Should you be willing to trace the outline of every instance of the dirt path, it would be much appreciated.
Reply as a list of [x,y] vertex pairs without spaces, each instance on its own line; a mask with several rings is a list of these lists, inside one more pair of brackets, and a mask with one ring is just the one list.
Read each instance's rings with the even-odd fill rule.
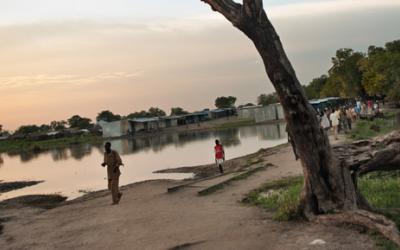
[[[248,178],[234,183],[228,187],[207,196],[198,196],[197,192],[204,187],[215,183],[217,179],[208,180],[172,193],[166,193],[167,188],[180,183],[175,181],[153,181],[135,184],[125,187],[122,202],[117,206],[110,206],[111,200],[107,192],[99,192],[91,196],[74,201],[69,204],[47,211],[33,212],[5,224],[4,233],[0,237],[0,249],[269,249],[273,250],[298,249],[341,249],[358,250],[375,249],[374,242],[366,236],[349,229],[322,226],[304,223],[279,223],[272,220],[270,214],[259,208],[244,205],[240,202],[248,192],[269,180],[275,180],[286,176],[302,174],[299,163],[293,160],[291,148],[285,146],[276,154],[266,157],[265,161],[275,165]],[[322,239],[327,244],[319,245],[309,245],[316,239]]]

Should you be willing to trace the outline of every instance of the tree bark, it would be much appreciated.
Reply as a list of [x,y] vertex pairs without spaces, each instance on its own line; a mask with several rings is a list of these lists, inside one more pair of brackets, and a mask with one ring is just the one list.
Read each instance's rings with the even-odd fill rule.
[[[379,219],[372,219],[373,215],[366,211],[360,212],[360,209],[371,209],[368,203],[357,189],[356,182],[357,174],[352,173],[353,169],[347,166],[345,159],[337,157],[331,147],[327,136],[319,124],[314,110],[307,100],[294,70],[285,52],[279,37],[264,10],[262,0],[243,0],[241,5],[231,0],[200,0],[210,5],[213,10],[219,12],[237,28],[243,32],[253,42],[263,61],[266,72],[275,89],[283,108],[288,127],[288,132],[291,134],[301,161],[304,177],[304,185],[302,193],[300,208],[306,218],[317,222],[320,215],[335,212],[342,212],[342,216],[333,217],[324,215],[325,220],[335,220],[341,222],[357,223],[378,231],[400,245],[397,228],[378,215]],[[366,164],[371,160],[367,159],[356,169],[371,169]],[[388,153],[393,156],[392,152]]]

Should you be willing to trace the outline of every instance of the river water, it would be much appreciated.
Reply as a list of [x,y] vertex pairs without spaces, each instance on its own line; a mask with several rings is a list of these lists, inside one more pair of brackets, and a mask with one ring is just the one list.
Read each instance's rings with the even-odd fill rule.
[[[215,139],[219,139],[225,147],[226,157],[230,159],[256,152],[261,148],[268,148],[287,142],[284,124],[276,124],[272,125],[261,125],[227,129],[215,131],[205,131],[173,133],[138,139],[120,139],[111,141],[112,147],[120,153],[125,166],[121,168],[120,186],[140,181],[156,179],[181,179],[191,177],[191,174],[155,174],[154,171],[163,169],[208,164],[214,162],[213,149]],[[62,149],[56,149],[36,154],[17,154],[13,155],[5,154],[0,154],[0,181],[24,181],[31,180],[44,182],[37,185],[1,194],[0,200],[11,198],[22,195],[33,194],[61,194],[71,199],[82,195],[86,192],[106,189],[106,170],[100,166],[103,159],[103,148],[101,144],[81,144]]]

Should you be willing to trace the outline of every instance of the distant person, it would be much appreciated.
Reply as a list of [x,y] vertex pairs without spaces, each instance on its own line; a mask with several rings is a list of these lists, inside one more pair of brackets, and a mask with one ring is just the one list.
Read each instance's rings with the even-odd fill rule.
[[373,108],[373,101],[372,100],[368,100],[367,103],[368,111],[367,112],[369,115],[372,114]]
[[220,144],[219,140],[216,140],[215,143],[216,144],[214,148],[215,154],[215,160],[216,164],[219,168],[219,170],[221,174],[224,173],[223,167],[222,165],[225,161],[225,152],[223,147],[222,144]]
[[122,196],[122,194],[119,190],[119,178],[121,174],[119,167],[123,164],[121,159],[117,151],[111,149],[111,144],[110,142],[106,142],[104,146],[105,150],[104,157],[104,161],[101,165],[104,167],[107,166],[108,189],[111,191],[112,197],[112,204],[115,205],[119,203]]
[[326,131],[328,131],[330,128],[330,121],[328,115],[323,112],[322,112],[321,116],[321,120],[320,123],[322,128]]
[[346,110],[346,114],[347,128],[350,130],[352,130],[352,123],[353,117],[353,113],[351,108],[349,108]]
[[336,111],[330,114],[330,118],[332,125],[333,132],[335,140],[338,140],[338,134],[339,118],[340,114],[338,108]]

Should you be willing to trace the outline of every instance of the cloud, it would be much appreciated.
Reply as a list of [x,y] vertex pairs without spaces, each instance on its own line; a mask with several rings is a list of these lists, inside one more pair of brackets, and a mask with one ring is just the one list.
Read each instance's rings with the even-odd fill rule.
[[289,4],[277,6],[274,6],[270,8],[267,7],[267,12],[271,17],[276,18],[292,18],[302,16],[315,16],[336,13],[358,11],[367,9],[380,8],[396,7],[400,6],[400,1],[396,0],[329,0],[331,1],[307,2],[300,3],[294,4]]
[[14,76],[0,77],[0,91],[24,88],[24,89],[31,88],[44,88],[44,85],[51,85],[60,84],[68,86],[73,86],[78,87],[83,85],[97,83],[105,81],[114,80],[123,80],[136,78],[140,76],[143,72],[111,72],[109,73],[103,73],[96,75],[74,75],[62,74],[50,75],[46,74],[24,75]]

